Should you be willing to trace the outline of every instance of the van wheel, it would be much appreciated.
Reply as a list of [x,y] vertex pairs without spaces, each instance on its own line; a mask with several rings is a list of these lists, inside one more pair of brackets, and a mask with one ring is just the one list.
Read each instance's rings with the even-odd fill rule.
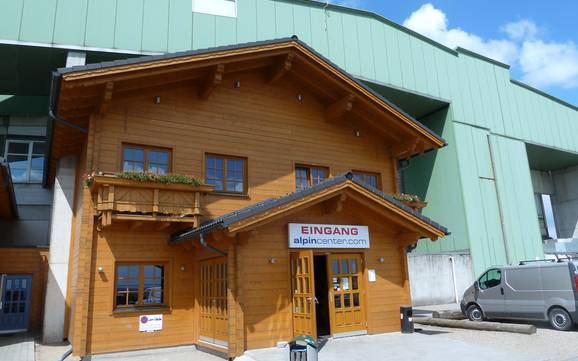
[[483,314],[481,308],[477,305],[473,305],[469,306],[466,311],[467,318],[471,321],[477,321],[475,322],[483,321]]
[[561,308],[553,308],[549,313],[549,321],[552,327],[557,330],[564,331],[568,331],[573,327],[573,323],[571,318],[567,311]]

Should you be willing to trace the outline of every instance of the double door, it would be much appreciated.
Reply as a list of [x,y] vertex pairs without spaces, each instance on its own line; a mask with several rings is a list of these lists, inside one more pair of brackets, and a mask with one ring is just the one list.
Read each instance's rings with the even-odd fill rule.
[[28,322],[29,318],[31,301],[32,279],[32,275],[14,275],[0,274],[0,334],[5,333],[24,332],[28,330]]
[[[362,256],[358,254],[329,254],[326,259],[328,290],[327,305],[329,312],[330,329],[333,336],[363,331],[366,329],[364,295],[362,278],[363,272]],[[318,299],[315,292],[315,272],[312,251],[300,251],[291,254],[292,292],[293,318],[294,335],[310,335],[317,338],[316,305]]]
[[203,261],[200,264],[200,280],[199,284],[200,288],[200,297],[199,301],[200,305],[200,340],[209,343],[225,347],[228,347],[228,321],[227,298],[227,265],[226,258],[222,257]]

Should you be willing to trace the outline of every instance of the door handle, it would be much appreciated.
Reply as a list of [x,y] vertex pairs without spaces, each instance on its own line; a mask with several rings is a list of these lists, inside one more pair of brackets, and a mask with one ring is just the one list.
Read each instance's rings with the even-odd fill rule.
[[500,291],[501,295],[504,295],[504,291],[503,287],[500,287]]
[[308,302],[312,303],[319,304],[319,302],[317,298],[318,297],[308,297],[306,298]]

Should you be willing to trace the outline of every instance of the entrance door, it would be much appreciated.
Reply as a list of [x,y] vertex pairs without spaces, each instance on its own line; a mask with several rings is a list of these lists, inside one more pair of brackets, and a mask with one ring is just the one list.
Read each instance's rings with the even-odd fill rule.
[[200,340],[206,342],[226,347],[228,346],[228,331],[227,292],[227,265],[226,258],[216,258],[200,262]]
[[293,320],[293,328],[295,336],[304,335],[316,336],[315,297],[313,270],[313,254],[310,250],[291,253],[292,290]]
[[28,330],[28,322],[30,310],[31,298],[32,275],[3,275],[0,279],[0,333],[24,332]]
[[362,285],[362,259],[360,254],[333,254],[328,256],[329,293],[330,317],[332,333],[334,337],[337,335],[356,334],[366,330],[366,324]]

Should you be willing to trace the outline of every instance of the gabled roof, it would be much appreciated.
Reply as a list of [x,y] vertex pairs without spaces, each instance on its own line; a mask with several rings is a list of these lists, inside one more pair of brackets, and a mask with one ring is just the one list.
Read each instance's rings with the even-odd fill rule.
[[385,193],[373,187],[355,179],[353,172],[347,172],[308,188],[294,192],[279,198],[271,198],[205,222],[199,227],[186,229],[172,235],[169,243],[174,244],[195,238],[203,234],[207,234],[219,230],[229,229],[230,230],[241,231],[247,227],[250,221],[251,225],[265,223],[270,216],[282,214],[289,209],[288,206],[302,201],[306,204],[308,199],[326,190],[331,198],[332,190],[336,193],[344,189],[348,189],[371,198],[385,209],[389,210],[396,216],[419,229],[421,235],[435,239],[449,234],[447,229]]

